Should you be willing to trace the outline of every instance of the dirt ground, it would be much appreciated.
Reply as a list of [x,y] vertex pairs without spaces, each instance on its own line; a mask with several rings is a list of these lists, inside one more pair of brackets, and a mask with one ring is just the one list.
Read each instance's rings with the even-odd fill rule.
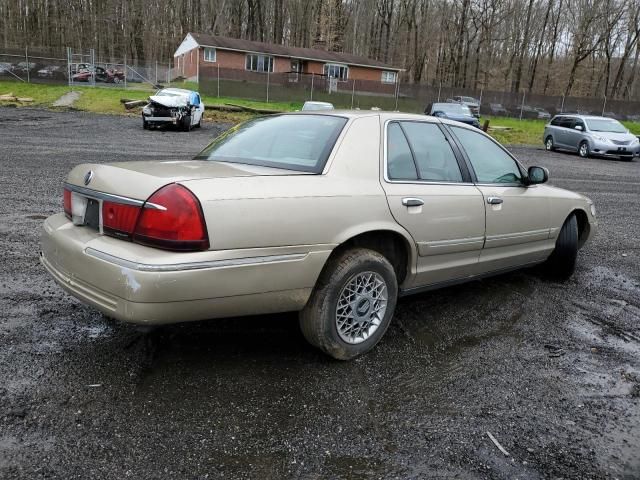
[[[564,478],[640,478],[640,161],[582,160],[573,154],[549,153],[538,147],[512,149],[524,163],[549,167],[553,184],[585,193],[596,202],[601,227],[596,239],[580,252],[577,273],[567,284],[553,283],[533,269],[402,299],[391,326],[381,344],[368,355],[348,363],[334,362],[305,344],[293,314],[231,319],[163,327],[147,332],[111,321],[63,293],[38,263],[39,228],[45,217],[62,209],[62,181],[73,166],[83,162],[190,158],[222,128],[209,124],[193,132],[143,131],[140,119],[0,107],[0,478],[121,479],[288,478],[315,479],[338,478],[486,478],[513,479]],[[489,431],[508,453],[506,457],[487,435]]]

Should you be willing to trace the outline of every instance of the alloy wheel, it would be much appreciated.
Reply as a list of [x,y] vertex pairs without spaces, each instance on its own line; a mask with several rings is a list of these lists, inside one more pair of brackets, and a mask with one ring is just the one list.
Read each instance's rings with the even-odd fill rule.
[[339,294],[336,310],[335,320],[338,334],[343,341],[350,344],[358,344],[367,340],[378,328],[384,318],[387,307],[388,295],[386,281],[377,273],[369,271],[357,274],[350,278]]

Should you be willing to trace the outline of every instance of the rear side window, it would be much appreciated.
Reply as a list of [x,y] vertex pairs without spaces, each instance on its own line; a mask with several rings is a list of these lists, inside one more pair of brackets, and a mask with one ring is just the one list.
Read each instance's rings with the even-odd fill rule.
[[564,119],[564,117],[554,117],[551,122],[551,125],[556,126],[562,126],[562,123]]
[[443,132],[436,124],[420,122],[401,122],[402,127],[408,139],[418,171],[420,179],[431,181],[462,182],[462,175],[454,153]]
[[279,115],[255,118],[232,128],[217,138],[196,156],[196,160],[208,160],[271,167],[306,172],[321,173],[332,149],[347,120],[343,117],[324,115]]
[[451,126],[452,129],[465,150],[468,157],[476,174],[478,183],[521,183],[521,172],[516,162],[498,145],[495,142],[481,134],[468,129]]
[[395,180],[417,180],[418,176],[416,168],[410,148],[405,136],[400,126],[397,122],[389,123],[387,138],[387,158],[388,178]]

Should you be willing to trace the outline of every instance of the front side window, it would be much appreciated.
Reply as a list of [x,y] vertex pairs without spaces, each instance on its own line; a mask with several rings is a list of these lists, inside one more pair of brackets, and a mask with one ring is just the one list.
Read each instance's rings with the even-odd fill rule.
[[344,65],[334,64],[324,64],[324,74],[331,78],[336,78],[343,81],[348,79],[348,67]]
[[383,71],[382,73],[382,77],[381,79],[382,83],[396,83],[397,73],[395,72],[387,71]]
[[[462,182],[462,175],[454,153],[441,129],[434,123],[404,121],[389,123],[387,135],[387,161],[388,177],[392,179],[419,180],[441,182]],[[412,166],[409,160],[413,162]]]
[[278,168],[302,172],[321,173],[332,149],[347,120],[346,118],[335,116],[309,114],[311,115],[281,115],[256,118],[240,124],[230,129],[218,137],[195,157],[196,160],[206,160]]
[[216,48],[207,47],[205,48],[204,49],[204,61],[209,62],[216,62]]
[[503,183],[507,184],[511,183],[521,183],[522,175],[518,166],[514,159],[509,155],[496,143],[482,134],[465,128],[451,126],[451,128],[463,147],[476,174],[478,183],[486,183],[495,184]]
[[251,54],[246,55],[246,70],[258,72],[273,72],[273,57],[265,55]]

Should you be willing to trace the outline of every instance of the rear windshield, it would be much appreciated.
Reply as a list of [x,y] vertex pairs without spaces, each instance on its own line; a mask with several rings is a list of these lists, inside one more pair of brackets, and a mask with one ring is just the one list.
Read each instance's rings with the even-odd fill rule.
[[450,103],[441,103],[437,104],[434,104],[432,108],[432,112],[441,111],[447,113],[467,115],[471,116],[471,112],[468,106],[460,104]]
[[597,132],[627,133],[627,129],[619,122],[617,120],[609,119],[586,119],[589,130]]
[[280,168],[297,171],[321,173],[329,155],[347,119],[342,117],[310,114],[312,115],[281,115],[256,118],[235,126],[217,138],[195,157],[195,159],[235,163]]

